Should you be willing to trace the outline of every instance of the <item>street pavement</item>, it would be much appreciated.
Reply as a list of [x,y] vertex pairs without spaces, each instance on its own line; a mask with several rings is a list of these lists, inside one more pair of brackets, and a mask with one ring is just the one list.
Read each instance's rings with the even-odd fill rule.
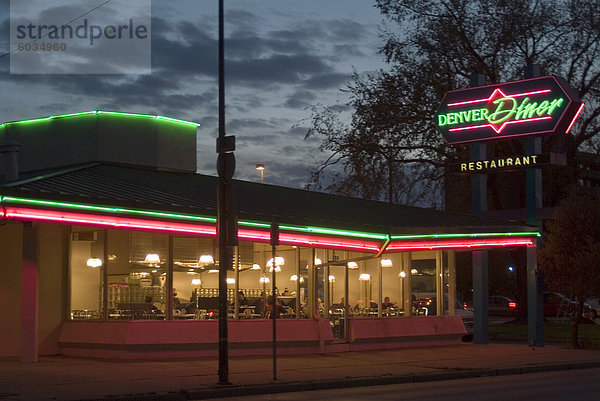
[[121,361],[60,357],[42,357],[38,363],[21,363],[13,359],[0,359],[0,400],[96,400],[129,401],[166,400],[171,401],[218,398],[231,396],[400,383],[468,378],[473,377],[529,373],[557,370],[600,367],[600,351],[575,350],[559,347],[532,348],[525,345],[507,344],[481,345],[465,343],[452,346],[364,352],[351,352],[277,357],[277,380],[273,380],[273,360],[271,356],[259,357],[233,357],[229,359],[229,385],[218,385],[218,360],[213,358],[189,360],[151,361]]

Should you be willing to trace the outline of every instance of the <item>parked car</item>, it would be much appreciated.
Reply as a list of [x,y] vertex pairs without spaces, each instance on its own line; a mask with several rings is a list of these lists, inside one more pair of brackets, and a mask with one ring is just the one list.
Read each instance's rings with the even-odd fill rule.
[[570,316],[574,314],[576,309],[575,303],[574,303],[569,299],[565,296],[559,293],[549,292],[544,292],[543,300],[544,306],[544,317],[565,317]]
[[507,297],[501,296],[489,296],[488,299],[489,316],[516,316],[517,312],[517,303],[513,300]]
[[[544,317],[573,317],[577,310],[577,301],[568,298],[562,294],[551,292],[544,292]],[[597,311],[591,306],[591,304],[587,299],[584,303],[582,313],[584,318],[595,319],[597,315]]]

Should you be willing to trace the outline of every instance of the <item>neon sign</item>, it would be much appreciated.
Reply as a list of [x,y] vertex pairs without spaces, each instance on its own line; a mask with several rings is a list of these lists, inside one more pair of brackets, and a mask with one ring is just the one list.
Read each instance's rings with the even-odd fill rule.
[[584,106],[574,94],[572,90],[562,78],[550,76],[525,80],[453,91],[446,94],[436,115],[436,125],[442,134],[450,144],[529,135],[568,133]]

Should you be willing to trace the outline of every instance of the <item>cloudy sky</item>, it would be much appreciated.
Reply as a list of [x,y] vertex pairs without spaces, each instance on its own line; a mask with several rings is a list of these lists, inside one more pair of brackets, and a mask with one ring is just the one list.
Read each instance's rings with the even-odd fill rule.
[[[301,188],[309,178],[309,171],[327,156],[318,152],[318,142],[304,140],[309,115],[308,106],[319,104],[330,105],[348,100],[341,91],[353,70],[364,73],[385,67],[376,51],[381,44],[377,34],[382,19],[372,0],[225,0],[225,25],[227,133],[236,136],[237,179],[260,180],[255,163],[265,163],[265,182]],[[215,140],[218,131],[217,36],[218,0],[152,0],[151,74],[10,74],[9,57],[0,58],[3,100],[0,106],[0,122],[97,109],[164,115],[198,122],[198,172],[215,175]],[[10,0],[0,0],[1,42],[2,53],[9,52]]]

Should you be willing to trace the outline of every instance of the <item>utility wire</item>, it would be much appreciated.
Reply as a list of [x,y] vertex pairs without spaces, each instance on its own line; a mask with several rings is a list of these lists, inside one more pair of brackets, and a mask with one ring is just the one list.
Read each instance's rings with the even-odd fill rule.
[[[74,22],[89,14],[105,5],[113,1],[111,0],[106,0],[105,2],[97,6],[67,22],[63,24],[58,28],[56,29],[61,29],[66,26],[68,26]],[[44,35],[39,37],[40,38],[33,39],[26,43],[26,44],[30,44],[38,41],[44,38],[50,34],[52,32],[49,32]],[[18,50],[18,48],[12,50],[7,53],[0,55],[0,59],[1,59],[13,53]],[[54,32],[56,31],[51,31]]]

